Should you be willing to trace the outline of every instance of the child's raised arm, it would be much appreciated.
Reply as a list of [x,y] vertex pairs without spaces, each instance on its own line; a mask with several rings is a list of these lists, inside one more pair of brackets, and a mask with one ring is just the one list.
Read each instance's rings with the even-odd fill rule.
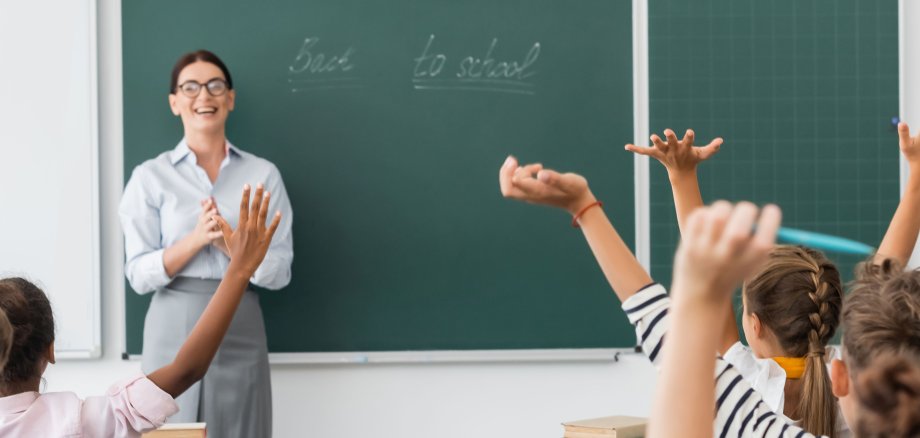
[[[742,203],[734,207],[724,201],[696,211],[687,219],[687,230],[675,255],[671,328],[664,349],[660,379],[657,384],[648,437],[713,437],[713,405],[722,405],[722,399],[717,403],[712,379],[715,373],[715,350],[718,345],[717,336],[722,328],[720,315],[738,284],[765,260],[774,243],[781,216],[779,209],[770,205],[761,212],[751,203]],[[756,234],[750,233],[757,222]]]
[[[666,168],[671,186],[678,223],[682,236],[686,228],[687,219],[692,212],[704,205],[702,199],[698,181],[697,170],[699,163],[708,159],[719,151],[723,141],[720,137],[714,139],[708,145],[700,147],[693,146],[696,134],[689,128],[682,139],[678,140],[673,130],[665,129],[664,134],[667,141],[663,141],[657,134],[651,135],[652,147],[641,147],[631,144],[626,144],[625,149],[634,153],[655,158]],[[735,314],[730,302],[725,312],[724,329],[720,335],[722,341],[718,350],[724,354],[729,348],[740,340]]]
[[501,192],[506,197],[531,203],[550,206],[562,209],[572,214],[582,230],[608,282],[621,301],[625,301],[643,287],[652,283],[651,279],[618,234],[589,188],[586,179],[580,175],[572,173],[561,173],[543,168],[541,164],[533,164],[520,166],[514,157],[509,156],[501,168],[499,176]]
[[260,183],[250,206],[250,187],[245,185],[242,195],[238,227],[234,231],[223,218],[216,216],[230,253],[230,264],[217,290],[195,326],[178,352],[173,362],[151,373],[148,377],[152,382],[175,398],[204,376],[230,324],[251,277],[263,260],[271,242],[272,237],[280,222],[280,212],[276,212],[270,225],[266,226],[270,193],[264,193]]
[[886,258],[892,258],[898,261],[902,266],[906,265],[914,248],[920,229],[920,134],[911,138],[908,125],[902,122],[898,125],[899,143],[900,150],[909,164],[910,174],[900,202],[893,216],[889,226],[878,249],[875,262],[880,263]]

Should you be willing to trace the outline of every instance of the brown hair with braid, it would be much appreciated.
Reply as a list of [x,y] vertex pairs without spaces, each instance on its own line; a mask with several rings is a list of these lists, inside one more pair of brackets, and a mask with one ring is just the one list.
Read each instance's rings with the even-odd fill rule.
[[843,340],[845,360],[850,376],[855,383],[855,391],[859,408],[858,421],[855,429],[859,436],[878,437],[911,437],[920,435],[920,271],[915,270],[904,272],[898,263],[887,260],[880,264],[864,263],[859,267],[843,312],[844,334]]
[[787,357],[806,357],[800,401],[794,412],[801,420],[802,428],[815,435],[836,436],[837,406],[825,362],[825,349],[839,325],[843,298],[842,286],[838,270],[822,253],[805,247],[780,245],[774,248],[766,264],[743,288],[747,314],[756,314],[764,326],[773,333]]

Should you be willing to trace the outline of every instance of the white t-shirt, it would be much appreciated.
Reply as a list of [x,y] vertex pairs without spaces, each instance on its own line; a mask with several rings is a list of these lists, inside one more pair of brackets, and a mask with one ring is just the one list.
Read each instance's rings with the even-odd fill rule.
[[[784,391],[786,379],[786,372],[777,362],[771,359],[764,359],[756,357],[750,347],[744,345],[739,341],[732,345],[722,358],[734,367],[748,384],[761,395],[763,401],[770,409],[787,422],[793,424],[800,425],[798,421],[793,421],[784,415]],[[838,407],[837,423],[838,437],[846,438],[852,435]],[[840,359],[840,348],[828,346],[825,355],[829,373],[830,371],[830,359]]]

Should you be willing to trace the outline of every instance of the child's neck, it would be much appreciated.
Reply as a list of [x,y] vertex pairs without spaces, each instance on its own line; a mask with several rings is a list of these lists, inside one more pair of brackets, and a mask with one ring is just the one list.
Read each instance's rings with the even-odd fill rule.
[[799,406],[801,401],[802,383],[802,379],[787,379],[784,388],[784,404],[783,411],[784,415],[793,420],[797,421],[801,419],[801,414],[799,411]]
[[41,377],[37,377],[26,381],[4,384],[0,384],[0,396],[5,397],[18,394],[25,392],[39,392]]

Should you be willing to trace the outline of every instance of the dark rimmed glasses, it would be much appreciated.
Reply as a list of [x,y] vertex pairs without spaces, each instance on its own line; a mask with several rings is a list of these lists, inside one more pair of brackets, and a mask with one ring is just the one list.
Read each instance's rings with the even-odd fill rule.
[[179,85],[178,88],[184,95],[190,98],[194,98],[198,96],[203,88],[206,88],[210,95],[216,97],[226,94],[229,87],[226,81],[220,78],[210,79],[205,85],[193,80],[187,81]]

